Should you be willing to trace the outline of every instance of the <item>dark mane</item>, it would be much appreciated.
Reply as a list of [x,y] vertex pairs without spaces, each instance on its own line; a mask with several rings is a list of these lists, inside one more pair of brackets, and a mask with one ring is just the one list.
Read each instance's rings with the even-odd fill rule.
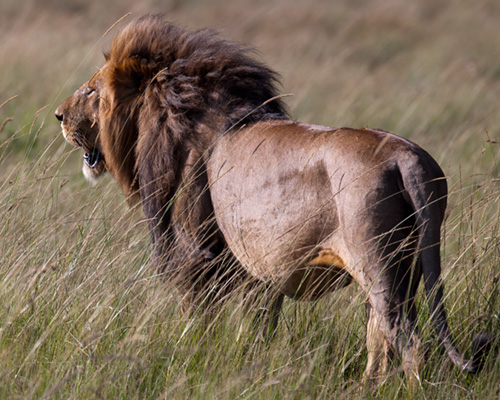
[[163,15],[146,15],[133,21],[120,33],[114,39],[110,53],[105,57],[115,65],[122,66],[128,61],[135,60],[140,62],[140,69],[127,71],[135,81],[135,85],[140,92],[147,91],[148,87],[155,84],[155,80],[162,85],[164,101],[173,114],[188,114],[191,121],[193,117],[201,123],[209,125],[217,124],[217,129],[224,131],[240,123],[250,123],[264,120],[288,118],[286,107],[280,98],[263,104],[279,95],[277,88],[278,76],[274,71],[250,56],[252,50],[239,44],[220,39],[214,31],[209,29],[191,31],[166,23]]
[[234,128],[264,120],[289,119],[284,104],[277,96],[278,75],[272,70],[250,56],[251,50],[239,44],[220,39],[212,30],[189,31],[167,23],[162,15],[147,15],[134,20],[114,37],[105,63],[95,80],[101,82],[99,114],[100,142],[107,166],[129,199],[140,193],[145,214],[148,219],[159,254],[163,254],[162,243],[170,226],[171,211],[169,205],[187,175],[197,175],[207,151],[219,136]]

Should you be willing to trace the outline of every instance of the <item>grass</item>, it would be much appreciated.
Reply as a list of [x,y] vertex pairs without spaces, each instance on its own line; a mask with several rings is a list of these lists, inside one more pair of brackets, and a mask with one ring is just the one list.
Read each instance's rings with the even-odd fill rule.
[[140,210],[129,210],[119,190],[108,176],[97,187],[89,187],[80,175],[81,153],[65,145],[52,111],[104,62],[100,53],[110,41],[102,33],[129,9],[138,12],[166,10],[174,21],[196,27],[219,25],[224,36],[256,45],[263,59],[283,74],[283,92],[296,94],[287,100],[296,119],[335,126],[372,127],[393,131],[426,147],[447,172],[450,190],[449,208],[443,232],[443,277],[446,288],[446,308],[458,346],[468,354],[473,334],[483,331],[500,332],[500,290],[499,143],[500,38],[496,35],[500,8],[495,0],[471,4],[425,0],[413,5],[398,0],[346,1],[315,0],[305,3],[281,0],[251,2],[222,0],[178,2],[110,2],[104,9],[100,2],[4,2],[0,7],[0,67],[0,103],[18,95],[0,108],[0,154],[0,398],[163,398],[218,399],[397,398],[500,398],[500,362],[495,351],[487,358],[484,372],[468,377],[453,368],[437,344],[422,293],[419,323],[424,341],[429,347],[429,360],[419,387],[409,387],[402,374],[395,374],[381,387],[369,390],[360,383],[366,360],[364,295],[354,286],[314,303],[285,302],[276,337],[267,346],[258,340],[241,308],[241,296],[236,296],[216,314],[185,316],[179,310],[175,293],[156,276],[147,229]]

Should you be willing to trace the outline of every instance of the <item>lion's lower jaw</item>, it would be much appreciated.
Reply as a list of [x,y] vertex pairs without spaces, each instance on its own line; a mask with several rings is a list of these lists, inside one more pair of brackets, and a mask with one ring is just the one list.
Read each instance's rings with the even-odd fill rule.
[[96,185],[104,173],[105,171],[104,163],[100,163],[93,168],[91,168],[87,165],[84,163],[82,168],[82,172],[87,181],[92,185]]

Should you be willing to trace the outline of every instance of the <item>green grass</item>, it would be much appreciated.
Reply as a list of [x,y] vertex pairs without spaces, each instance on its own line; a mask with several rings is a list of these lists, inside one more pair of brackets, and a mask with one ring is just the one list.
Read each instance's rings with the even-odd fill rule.
[[424,294],[420,295],[419,327],[430,354],[420,385],[412,386],[397,372],[378,388],[363,387],[362,374],[366,363],[365,334],[366,315],[363,295],[355,285],[314,303],[285,302],[276,337],[267,345],[258,340],[249,317],[245,318],[239,294],[215,314],[186,316],[178,309],[176,293],[157,277],[147,230],[140,210],[130,210],[110,176],[91,188],[81,177],[81,153],[65,145],[53,112],[63,97],[68,96],[104,62],[101,53],[110,40],[102,34],[129,9],[139,12],[166,10],[174,21],[196,27],[219,25],[224,36],[252,44],[261,51],[258,56],[283,74],[283,92],[295,94],[287,100],[293,115],[299,120],[336,126],[371,127],[389,130],[420,143],[440,162],[448,177],[450,190],[449,207],[443,233],[443,269],[448,317],[458,346],[468,355],[473,334],[483,331],[500,332],[500,190],[499,186],[500,118],[499,4],[493,0],[471,4],[426,0],[414,5],[399,0],[346,1],[314,0],[306,2],[283,0],[249,2],[220,0],[179,2],[111,2],[104,8],[100,2],[3,2],[0,12],[0,104],[15,95],[19,96],[0,108],[0,125],[11,117],[0,132],[0,398],[299,399],[359,398],[486,399],[500,398],[500,362],[497,351],[488,356],[484,371],[472,377],[455,370],[438,345],[430,322]]

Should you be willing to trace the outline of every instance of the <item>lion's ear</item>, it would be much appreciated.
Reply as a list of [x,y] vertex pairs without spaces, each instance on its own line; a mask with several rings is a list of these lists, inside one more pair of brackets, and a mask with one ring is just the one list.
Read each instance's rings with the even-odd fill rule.
[[134,56],[127,58],[114,65],[111,74],[111,81],[115,83],[115,87],[119,87],[122,89],[137,91],[145,85],[150,79],[151,69],[148,60],[144,59],[139,56]]

